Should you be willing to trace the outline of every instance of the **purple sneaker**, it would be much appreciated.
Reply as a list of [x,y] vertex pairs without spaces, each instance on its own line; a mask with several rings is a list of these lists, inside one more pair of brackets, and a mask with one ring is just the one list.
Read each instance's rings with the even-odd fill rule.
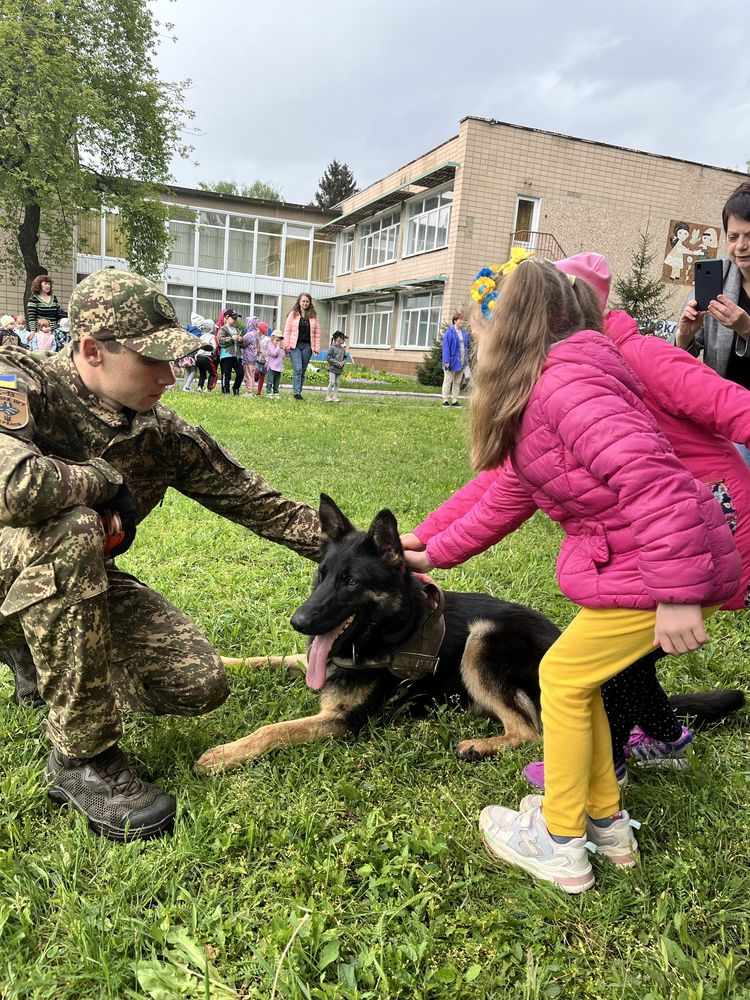
[[638,727],[634,727],[629,738],[627,748],[628,754],[637,765],[671,767],[678,769],[683,769],[687,767],[689,762],[689,756],[692,752],[692,735],[689,729],[683,726],[678,740],[673,742],[657,740],[650,737]]
[[[544,761],[537,761],[526,765],[523,769],[523,776],[531,787],[541,791],[544,791]],[[623,758],[615,762],[615,773],[619,786],[622,788],[626,786],[628,781],[628,774],[626,760]]]

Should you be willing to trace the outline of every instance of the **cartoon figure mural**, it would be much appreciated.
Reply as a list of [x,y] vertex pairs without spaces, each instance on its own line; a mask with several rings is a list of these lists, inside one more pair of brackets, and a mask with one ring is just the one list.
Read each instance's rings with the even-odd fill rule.
[[666,246],[666,252],[662,272],[662,279],[690,286],[694,285],[694,265],[697,260],[717,257],[719,227],[695,223],[690,223],[680,220],[672,220],[669,229],[669,236]]

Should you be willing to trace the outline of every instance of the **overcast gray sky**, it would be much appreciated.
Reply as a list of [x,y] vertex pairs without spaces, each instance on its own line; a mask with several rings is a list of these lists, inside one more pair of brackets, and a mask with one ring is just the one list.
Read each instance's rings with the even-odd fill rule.
[[474,4],[427,0],[287,0],[263,3],[247,0],[151,0],[158,19],[173,22],[176,42],[163,38],[158,64],[163,80],[192,79],[186,102],[194,110],[193,161],[174,162],[175,182],[194,188],[200,180],[268,181],[280,188],[285,201],[305,203],[312,199],[326,165],[335,158],[350,165],[361,188],[457,133],[460,118],[475,115],[744,171],[750,155],[750,2],[730,0],[719,5],[699,0],[618,3],[536,0]]

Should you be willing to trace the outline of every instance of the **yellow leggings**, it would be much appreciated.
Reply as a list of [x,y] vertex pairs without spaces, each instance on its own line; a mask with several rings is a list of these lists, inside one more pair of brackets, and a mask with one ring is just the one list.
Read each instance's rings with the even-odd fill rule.
[[[540,664],[540,677],[545,769],[545,792],[543,810],[548,830],[558,836],[581,836],[585,830],[586,815],[598,819],[611,816],[619,809],[620,791],[614,772],[610,731],[600,691],[601,685],[654,648],[655,611],[583,608],[545,655]],[[703,609],[704,619],[717,609]]]

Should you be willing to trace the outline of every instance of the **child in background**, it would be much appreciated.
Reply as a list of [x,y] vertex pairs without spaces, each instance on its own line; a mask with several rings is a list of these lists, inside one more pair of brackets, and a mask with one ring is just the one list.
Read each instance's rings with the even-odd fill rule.
[[346,357],[345,341],[348,337],[341,331],[336,331],[333,335],[331,344],[327,356],[329,376],[329,380],[326,397],[326,401],[336,403],[340,402],[338,394],[340,377],[344,370]]
[[56,346],[54,350],[59,351],[70,342],[70,334],[69,317],[62,317],[59,321],[57,327],[54,331],[55,341]]
[[266,354],[267,376],[267,396],[271,399],[278,399],[280,390],[280,381],[286,355],[283,346],[284,335],[282,331],[276,330],[271,335]]
[[194,324],[200,331],[200,347],[196,354],[196,365],[199,376],[198,392],[206,391],[210,392],[215,388],[217,381],[217,368],[216,364],[217,354],[215,324],[209,319],[205,319],[198,314],[193,314],[192,320]]
[[255,367],[256,371],[257,389],[257,394],[260,398],[267,370],[266,361],[267,348],[270,341],[267,324],[261,321],[258,325],[259,339],[259,343]]
[[[242,343],[243,336],[236,325],[239,315],[236,311],[226,308],[223,312],[223,323],[217,332],[217,338],[219,349],[219,363],[221,371],[221,388],[222,394],[227,394],[239,395],[239,388],[243,380]],[[234,373],[234,381],[232,385],[232,373]]]
[[37,331],[31,335],[30,346],[31,350],[37,352],[53,352],[56,350],[55,339],[53,334],[50,319],[43,318],[38,320]]
[[[708,641],[702,620],[738,590],[743,569],[725,518],[710,490],[684,469],[642,399],[643,389],[603,330],[603,317],[585,318],[570,279],[550,262],[526,260],[500,280],[499,298],[485,281],[480,304],[472,313],[472,329],[480,338],[472,414],[473,460],[491,483],[482,499],[427,540],[425,551],[406,551],[407,564],[416,572],[457,565],[501,540],[540,508],[562,525],[566,535],[557,565],[561,590],[582,609],[540,662],[546,776],[545,796],[526,796],[518,811],[490,805],[480,814],[480,830],[489,853],[573,894],[588,890],[595,881],[585,844],[592,841],[600,854],[622,868],[634,865],[638,849],[626,811],[619,812],[619,789],[614,771],[609,727],[600,692],[601,685],[657,646],[675,656],[699,648]],[[411,536],[422,544],[419,526]]]
[[257,355],[260,343],[259,325],[260,321],[257,316],[249,316],[246,320],[246,327],[242,342],[242,360],[244,372],[243,376],[245,385],[245,395],[251,397],[254,393],[256,371]]
[[26,326],[25,316],[22,314],[16,314],[14,317],[14,329],[20,340],[22,346],[27,347],[29,346],[30,333]]

